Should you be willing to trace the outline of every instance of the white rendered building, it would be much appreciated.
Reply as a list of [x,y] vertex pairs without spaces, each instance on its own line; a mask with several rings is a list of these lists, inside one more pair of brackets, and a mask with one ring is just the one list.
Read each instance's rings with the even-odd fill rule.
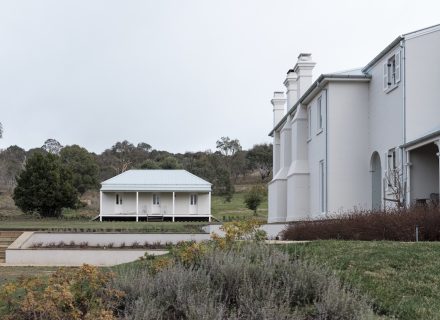
[[211,184],[185,170],[129,170],[103,182],[100,192],[100,222],[104,219],[126,218],[138,221],[159,218],[163,220],[204,220],[211,221]]
[[359,209],[378,209],[391,206],[418,203],[438,203],[440,178],[439,171],[440,121],[440,25],[399,36],[362,69],[321,75],[313,83],[312,72],[315,65],[310,54],[300,54],[294,68],[288,71],[285,81],[286,93],[276,91],[272,100],[274,119],[274,126],[269,135],[273,137],[273,179],[269,184],[269,222],[280,222],[319,218],[329,214]]

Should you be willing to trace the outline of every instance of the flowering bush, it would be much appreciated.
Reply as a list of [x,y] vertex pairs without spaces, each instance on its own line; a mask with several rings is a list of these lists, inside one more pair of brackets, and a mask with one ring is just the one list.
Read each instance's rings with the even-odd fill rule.
[[0,299],[6,303],[6,314],[4,319],[45,319],[49,320],[54,319],[92,319],[107,320],[116,319],[118,307],[125,294],[121,291],[109,286],[114,276],[111,272],[103,272],[95,267],[88,265],[84,265],[74,270],[61,268],[47,278],[35,277],[23,278],[14,283],[7,283],[0,289]]

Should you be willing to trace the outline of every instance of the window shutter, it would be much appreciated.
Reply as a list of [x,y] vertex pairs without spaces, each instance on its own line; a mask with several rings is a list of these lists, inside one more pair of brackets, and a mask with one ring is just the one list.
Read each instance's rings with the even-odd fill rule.
[[388,88],[389,87],[388,82],[388,65],[386,61],[383,65],[383,89],[385,92]]
[[401,79],[401,54],[400,50],[396,52],[395,59],[395,77],[396,83],[399,83]]

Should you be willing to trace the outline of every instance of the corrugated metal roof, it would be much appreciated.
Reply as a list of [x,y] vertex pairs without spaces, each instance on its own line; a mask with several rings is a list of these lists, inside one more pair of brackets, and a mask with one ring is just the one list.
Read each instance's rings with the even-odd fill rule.
[[362,76],[365,74],[362,72],[362,68],[355,68],[357,69],[352,69],[340,71],[331,73],[331,74],[340,75],[353,75]]
[[101,191],[211,191],[211,183],[208,182],[196,176],[185,170],[129,170],[101,183],[102,186]]

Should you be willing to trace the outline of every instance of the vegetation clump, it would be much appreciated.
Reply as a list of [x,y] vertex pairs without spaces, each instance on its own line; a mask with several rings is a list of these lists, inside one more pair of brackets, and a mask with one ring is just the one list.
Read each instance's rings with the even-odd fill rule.
[[260,205],[262,202],[265,196],[265,189],[261,186],[256,185],[258,186],[253,186],[245,196],[244,202],[245,202],[247,208],[253,211],[255,216],[257,214],[257,210]]
[[33,277],[23,278],[17,281],[5,284],[0,291],[0,299],[5,304],[6,309],[2,318],[6,320],[11,319],[45,319],[49,320],[56,319],[112,320],[118,318],[118,309],[125,293],[111,286],[111,280],[115,277],[113,273],[101,271],[97,268],[89,265],[83,265],[82,267],[72,270],[61,268],[47,278],[39,277]]
[[227,249],[205,246],[195,243],[189,245],[172,259],[156,258],[149,260],[151,268],[135,266],[123,269],[115,280],[115,286],[120,290],[126,292],[125,303],[125,318],[130,319],[315,319],[370,319],[372,312],[366,302],[358,295],[346,289],[334,275],[313,264],[292,258],[275,247],[261,244],[248,243]]
[[[259,222],[255,221],[227,223],[223,229],[226,235],[223,239],[214,235],[213,241],[199,243],[191,242],[179,243],[168,257],[147,256],[142,262],[121,268],[115,280],[115,286],[120,290],[126,292],[124,315],[127,319],[278,319],[371,319],[373,313],[363,298],[344,287],[334,275],[315,264],[296,259],[273,246],[267,245],[259,240]],[[247,239],[252,241],[243,242],[239,239]]]
[[16,186],[13,196],[15,203],[20,209],[27,213],[37,212],[40,216],[56,217],[60,216],[63,208],[71,208],[75,207],[78,201],[78,195],[73,185],[73,181],[72,172],[67,167],[63,166],[58,156],[54,154],[50,153],[35,152],[27,161],[25,168],[18,177]]
[[315,240],[322,239],[365,240],[416,241],[440,241],[440,218],[438,207],[431,206],[420,206],[418,207],[393,209],[385,210],[357,211],[349,213],[335,215],[319,220],[294,222],[286,228],[283,233],[283,239],[290,240]]

